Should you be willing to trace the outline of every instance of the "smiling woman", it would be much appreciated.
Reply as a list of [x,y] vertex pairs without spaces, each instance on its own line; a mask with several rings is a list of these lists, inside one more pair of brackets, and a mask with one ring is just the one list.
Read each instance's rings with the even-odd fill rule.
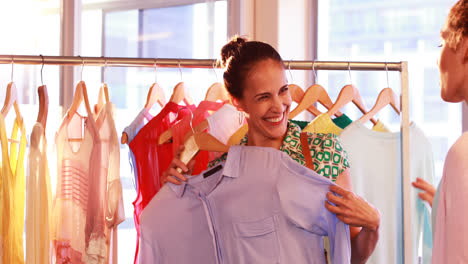
[[237,38],[224,46],[221,52],[222,57],[221,59],[226,69],[224,74],[225,86],[233,98],[233,102],[238,108],[238,109],[246,114],[249,126],[249,145],[258,145],[267,146],[279,149],[287,128],[287,118],[292,100],[288,88],[282,60],[280,56],[273,47],[265,43],[253,41],[247,42],[241,38]]
[[[332,186],[331,191],[340,195],[340,197],[330,192],[327,196],[328,200],[334,204],[327,202],[323,205],[345,223],[350,225],[352,258],[352,263],[364,263],[373,251],[378,239],[380,220],[379,211],[363,199],[352,192],[347,156],[337,136],[329,134],[302,133],[309,144],[301,142],[301,129],[296,125],[288,121],[288,117],[292,100],[289,91],[282,59],[276,50],[270,44],[254,41],[248,41],[239,37],[235,37],[221,49],[221,61],[225,67],[224,80],[225,85],[232,98],[233,104],[241,111],[245,113],[249,129],[239,145],[270,147],[286,153],[295,161],[314,170],[317,174],[329,178],[339,186]],[[178,184],[187,180],[177,169],[181,169],[189,175],[194,164],[185,165],[179,159],[182,146],[169,167],[162,175],[171,183]],[[227,153],[208,164],[212,167],[227,159]],[[340,158],[336,160],[326,159],[327,155]],[[310,150],[310,155],[304,152],[302,145]]]

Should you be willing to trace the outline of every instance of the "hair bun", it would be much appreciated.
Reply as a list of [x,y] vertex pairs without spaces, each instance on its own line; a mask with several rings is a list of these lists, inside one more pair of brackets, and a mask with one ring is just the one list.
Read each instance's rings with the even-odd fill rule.
[[221,52],[221,62],[223,67],[227,67],[228,63],[232,56],[233,57],[237,56],[241,53],[240,52],[241,47],[248,41],[244,38],[239,36],[235,36],[231,39],[232,40],[222,47]]

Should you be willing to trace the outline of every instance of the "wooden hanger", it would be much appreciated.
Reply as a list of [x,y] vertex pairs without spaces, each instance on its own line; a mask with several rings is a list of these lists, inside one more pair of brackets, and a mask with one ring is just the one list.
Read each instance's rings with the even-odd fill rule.
[[38,114],[36,122],[41,123],[42,126],[45,132],[47,122],[48,112],[49,100],[48,93],[46,85],[43,84],[43,74],[42,74],[44,66],[44,56],[40,55],[42,59],[41,76],[41,86],[38,87],[39,108]]
[[[305,94],[303,90],[300,86],[294,84],[290,84],[288,85],[292,100],[297,103],[298,103],[298,107],[304,97],[304,93]],[[322,113],[312,104],[307,109],[308,111],[316,116]],[[294,118],[292,117],[291,116],[291,112],[289,115],[290,120],[291,119]],[[294,117],[296,116],[298,115],[295,113]],[[297,108],[296,106],[295,110]]]
[[42,85],[38,87],[39,106],[39,110],[37,118],[37,122],[41,124],[45,131],[47,121],[48,113],[49,99],[46,85]]
[[[315,84],[311,86],[306,90],[312,89],[316,89],[319,90],[318,96],[319,94],[319,96],[317,101],[321,103],[324,107],[328,109],[332,108],[334,104],[331,99],[329,95],[326,90],[322,86],[318,84]],[[343,114],[339,111],[336,111],[338,112],[334,114],[337,116],[341,116]]]
[[225,102],[223,101],[230,101],[230,98],[226,89],[222,83],[217,82],[213,84],[212,84],[208,89],[205,96],[205,101],[210,101],[215,102],[218,100]]
[[163,89],[155,82],[156,83],[153,83],[149,90],[147,95],[147,99],[145,105],[145,109],[149,111],[154,105],[156,103],[158,103],[163,108],[166,103],[166,101]]
[[180,59],[179,62],[179,70],[181,82],[180,82],[174,87],[173,92],[169,101],[178,104],[182,101],[184,101],[184,102],[187,106],[193,104],[193,101],[189,95],[185,90],[185,86],[183,80],[181,67],[180,63]]
[[[166,101],[164,91],[159,85],[156,81],[151,85],[151,86],[149,90],[148,89],[147,99],[144,108],[148,111],[153,107],[155,103],[158,103],[163,108],[166,103]],[[128,135],[124,132],[122,132],[121,143],[122,144],[127,144],[128,142]]]
[[[358,90],[355,86],[351,84],[352,85],[345,85],[341,90],[335,103],[329,110],[327,113],[330,117],[334,115],[336,113],[347,104],[351,102],[358,107],[359,110],[364,114],[368,113],[367,112],[366,108],[360,95]],[[371,119],[371,121],[375,124],[376,124],[376,120],[375,119]]]
[[184,101],[184,102],[187,106],[193,104],[193,102],[190,96],[186,93],[185,88],[185,86],[183,82],[180,82],[174,87],[173,92],[169,101],[174,103],[178,104],[182,101]]
[[69,109],[67,113],[68,113],[68,117],[71,118],[77,111],[79,107],[83,101],[84,100],[86,110],[88,114],[88,115],[92,115],[92,113],[89,102],[86,85],[84,81],[79,81],[75,89],[75,92],[72,104]]
[[97,104],[94,107],[94,111],[96,115],[98,114],[105,104],[109,102],[110,100],[109,101],[108,87],[106,83],[103,83],[100,88],[99,91]]
[[328,94],[324,88],[321,85],[315,84],[308,88],[298,106],[289,114],[289,118],[292,119],[306,109],[312,113],[316,116],[320,115],[321,113],[313,104],[319,101],[322,105],[327,106],[331,103],[331,99],[329,98]]
[[304,93],[303,89],[299,86],[295,84],[289,84],[288,87],[292,100],[297,103],[300,103],[304,95]]
[[19,107],[17,100],[17,91],[16,86],[14,82],[10,82],[7,86],[7,91],[3,108],[1,109],[1,113],[5,118],[8,113],[12,105],[14,107],[15,113],[17,118],[21,118]]
[[[89,117],[93,115],[90,105],[87,93],[87,89],[84,81],[79,81],[75,89],[75,92],[72,104],[67,112],[68,117],[70,120],[73,116],[73,115],[77,113],[79,107],[84,100],[86,110]],[[81,142],[83,138],[69,138],[68,140],[71,142]]]
[[[203,132],[198,132],[190,136],[184,144],[185,147],[181,154],[180,159],[184,164],[188,164],[189,161],[193,159],[200,150],[214,152],[228,152],[229,147],[221,142],[210,134]],[[176,169],[182,174],[181,168]]]
[[368,121],[384,107],[390,104],[390,105],[395,111],[398,115],[400,115],[399,104],[398,98],[394,92],[391,88],[384,88],[379,94],[377,98],[376,102],[372,109],[364,115],[359,119],[362,123],[366,123]]
[[[227,101],[227,103],[231,104],[231,100],[223,84],[217,82],[210,86],[207,92],[205,97],[205,101],[215,101],[219,100],[223,101]],[[205,119],[194,127],[194,132],[190,131],[187,132],[184,136],[184,143],[191,136],[195,133],[203,132],[205,130],[209,127],[209,122]],[[170,129],[164,131],[159,138],[158,144],[162,144],[168,140],[172,137],[172,133]]]

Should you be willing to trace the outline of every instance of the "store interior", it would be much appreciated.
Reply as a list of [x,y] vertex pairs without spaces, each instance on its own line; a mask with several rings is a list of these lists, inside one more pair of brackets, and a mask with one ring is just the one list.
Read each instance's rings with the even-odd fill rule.
[[[391,180],[373,179],[364,184],[362,180],[353,180],[354,190],[379,208],[382,218],[387,215],[381,211],[392,210],[388,236],[381,235],[376,252],[379,256],[371,259],[368,263],[425,263],[428,244],[426,230],[430,224],[430,209],[417,198],[417,192],[410,184],[418,175],[437,187],[442,177],[445,158],[451,146],[468,128],[468,108],[466,104],[449,104],[441,100],[438,61],[440,50],[440,31],[454,0],[419,1],[271,0],[133,0],[22,0],[0,2],[0,32],[4,39],[0,44],[0,83],[5,89],[0,92],[0,102],[4,102],[8,109],[3,110],[7,143],[23,145],[22,140],[9,139],[19,111],[25,135],[23,156],[24,178],[22,194],[26,202],[22,253],[27,264],[28,232],[28,206],[35,192],[28,188],[32,132],[46,107],[46,117],[42,124],[47,155],[49,203],[47,207],[51,218],[61,216],[66,218],[67,212],[54,213],[62,173],[58,143],[64,122],[71,112],[83,116],[99,116],[100,109],[111,103],[116,135],[119,143],[114,155],[113,171],[120,183],[122,203],[118,205],[119,224],[107,231],[112,233],[106,263],[138,263],[138,236],[134,203],[138,198],[139,178],[135,176],[128,136],[124,131],[145,108],[150,117],[157,117],[167,102],[198,106],[203,101],[217,102],[216,111],[230,98],[223,87],[223,67],[217,63],[222,47],[235,35],[270,44],[281,55],[292,101],[290,119],[310,122],[323,113],[333,110],[332,117],[338,117],[337,112],[343,113],[352,120],[362,120],[365,128],[370,131],[380,121],[389,137],[394,136],[395,160],[389,161],[397,176]],[[424,148],[424,157],[433,167],[415,176],[413,170],[420,165],[414,156]],[[373,200],[375,190],[394,195],[381,200]],[[414,139],[414,125],[424,138],[421,142]],[[86,134],[83,128],[74,130],[80,137]],[[170,117],[174,120],[181,118],[178,111]],[[176,100],[172,100],[180,90],[184,95]],[[56,222],[48,220],[50,231]]]

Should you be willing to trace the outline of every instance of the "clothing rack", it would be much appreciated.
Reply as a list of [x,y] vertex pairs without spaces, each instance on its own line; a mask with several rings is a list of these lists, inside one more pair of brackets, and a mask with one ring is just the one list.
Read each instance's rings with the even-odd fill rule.
[[[293,70],[332,70],[387,71],[400,71],[401,89],[400,101],[401,107],[401,141],[402,163],[403,201],[410,201],[411,181],[410,177],[409,122],[409,97],[408,64],[406,61],[398,62],[360,62],[338,61],[300,61],[293,60],[289,61],[284,61],[285,68]],[[0,55],[0,64],[50,65],[75,66],[127,67],[178,68],[220,68],[215,59],[193,59],[171,58],[134,58],[112,57],[92,57],[70,56],[52,56],[6,55]],[[404,263],[411,263],[412,258],[411,243],[411,211],[409,203],[402,203],[403,208],[404,252]]]
[[[213,59],[188,59],[166,58],[137,58],[115,57],[92,57],[70,56],[49,56],[9,55],[0,55],[0,64],[15,64],[38,65],[42,64],[47,65],[80,66],[101,66],[124,67],[140,67],[187,68],[211,68],[215,67],[220,68],[216,63],[217,61]],[[380,71],[385,70],[392,71],[398,71],[402,72],[402,62],[357,62],[335,61],[292,61],[284,61],[285,67],[295,70],[327,70],[349,70]]]

